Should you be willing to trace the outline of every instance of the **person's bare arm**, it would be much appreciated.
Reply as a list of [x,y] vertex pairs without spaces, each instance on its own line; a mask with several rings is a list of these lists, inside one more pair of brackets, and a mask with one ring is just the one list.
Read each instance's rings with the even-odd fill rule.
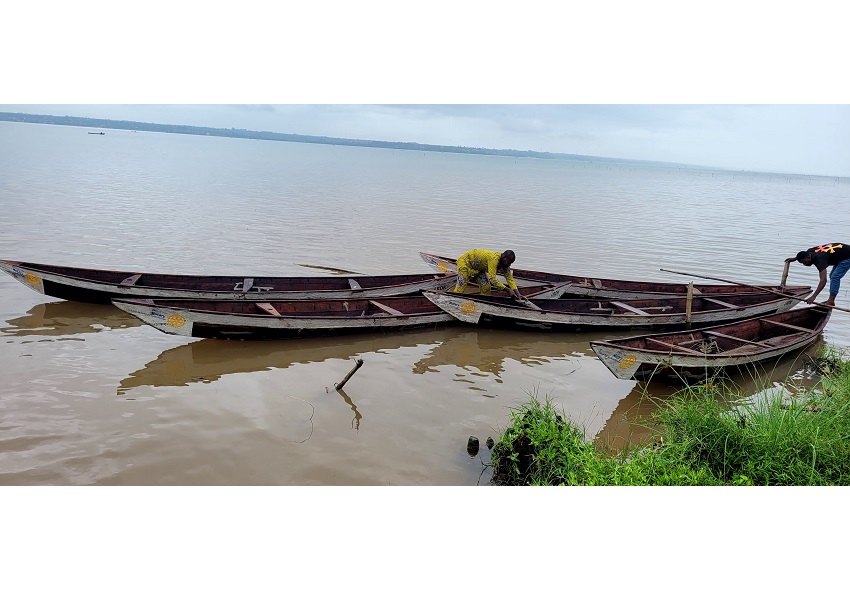
[[816,289],[811,296],[810,296],[804,301],[809,304],[813,303],[818,294],[823,290],[826,285],[827,280],[827,276],[826,269],[820,271],[820,277],[818,285]]

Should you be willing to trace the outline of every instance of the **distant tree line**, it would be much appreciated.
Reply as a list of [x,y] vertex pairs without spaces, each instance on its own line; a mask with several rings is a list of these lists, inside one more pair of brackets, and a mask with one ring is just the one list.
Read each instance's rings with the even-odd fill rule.
[[395,142],[339,138],[236,129],[200,127],[183,125],[163,124],[67,116],[40,115],[17,113],[0,112],[0,121],[8,121],[109,129],[129,130],[253,139],[307,143],[424,151],[546,159],[565,159],[577,161],[653,165],[671,164],[661,162],[611,158],[571,154],[516,150],[510,149],[493,149],[458,146],[435,145],[407,142]]

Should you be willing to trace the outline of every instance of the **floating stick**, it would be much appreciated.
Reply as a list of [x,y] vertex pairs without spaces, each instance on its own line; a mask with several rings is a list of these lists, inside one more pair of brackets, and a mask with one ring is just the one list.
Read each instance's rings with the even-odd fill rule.
[[335,385],[335,389],[338,391],[342,389],[343,387],[351,377],[362,365],[364,361],[360,358],[356,359],[356,364],[341,382]]

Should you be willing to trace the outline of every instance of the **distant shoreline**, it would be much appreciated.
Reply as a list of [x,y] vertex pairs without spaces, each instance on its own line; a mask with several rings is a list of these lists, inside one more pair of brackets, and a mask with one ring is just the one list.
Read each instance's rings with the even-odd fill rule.
[[840,176],[744,170],[680,163],[545,152],[426,144],[410,142],[396,142],[327,137],[229,128],[217,128],[80,117],[0,112],[0,121],[71,126],[80,127],[222,137],[361,147],[449,153],[557,160],[567,160],[580,162],[687,169],[753,174],[759,173],[792,177],[813,177],[838,180],[846,178]]
[[603,157],[584,155],[503,149],[494,149],[471,147],[437,145],[408,142],[395,142],[315,136],[229,128],[230,129],[103,119],[79,117],[0,112],[0,121],[61,125],[82,127],[171,133],[306,143],[352,146],[421,151],[547,159],[564,159],[574,161],[690,168],[712,168],[702,166],[656,161]]

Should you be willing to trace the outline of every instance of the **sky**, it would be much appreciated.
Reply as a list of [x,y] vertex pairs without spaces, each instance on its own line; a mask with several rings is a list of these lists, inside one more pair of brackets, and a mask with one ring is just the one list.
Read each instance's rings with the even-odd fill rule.
[[391,141],[551,152],[682,163],[719,168],[850,177],[850,85],[845,75],[850,43],[830,1],[810,0],[804,9],[721,0],[687,6],[663,0],[638,3],[615,0],[593,7],[530,0],[522,6],[496,1],[410,3],[403,12],[397,3],[371,0],[358,3],[324,2],[274,12],[264,2],[245,0],[238,11],[210,9],[206,3],[150,1],[145,11],[125,11],[101,0],[51,6],[51,20],[40,19],[41,4],[8,7],[11,26],[0,40],[5,61],[0,110]]
[[521,104],[265,104],[255,105],[195,104],[101,104],[0,105],[2,111],[75,116],[360,139],[503,149],[526,150],[681,163],[728,169],[838,176],[850,176],[850,105],[752,105],[566,104],[551,105]]
[[41,19],[42,6],[19,3],[7,8],[10,26],[0,41],[5,61],[0,110],[93,117],[375,140],[551,152],[682,163],[719,168],[850,177],[850,81],[845,75],[850,43],[832,2],[811,0],[803,10],[773,3],[720,0],[707,4],[651,0],[639,3],[616,0],[588,7],[530,0],[521,6],[496,0],[399,4],[381,0],[352,3],[328,1],[274,11],[267,3],[244,0],[237,11],[209,9],[207,3],[150,1],[143,12],[98,0],[51,6],[51,19]]

